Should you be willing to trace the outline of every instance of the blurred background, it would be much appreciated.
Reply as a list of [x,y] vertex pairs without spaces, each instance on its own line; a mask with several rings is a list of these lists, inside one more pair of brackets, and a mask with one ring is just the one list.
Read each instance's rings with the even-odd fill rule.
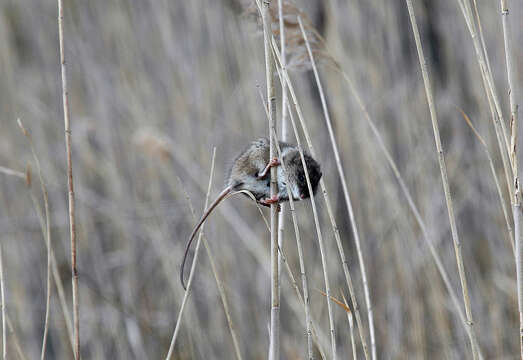
[[[166,355],[183,296],[178,272],[185,243],[195,222],[184,191],[188,192],[198,218],[203,209],[213,147],[218,148],[212,198],[218,194],[231,159],[253,139],[269,134],[258,87],[265,94],[263,40],[256,16],[245,11],[248,5],[232,0],[85,1],[65,0],[65,41],[72,123],[74,175],[77,203],[81,343],[83,359],[157,359]],[[469,340],[405,198],[348,85],[331,64],[336,63],[351,77],[410,190],[462,305],[460,284],[426,98],[405,2],[372,0],[320,1],[306,0],[295,3],[310,19],[310,23],[324,39],[319,67],[351,195],[360,234],[374,311],[378,357],[385,359],[471,359]],[[45,314],[47,255],[41,227],[42,196],[29,144],[15,122],[19,117],[32,137],[49,193],[52,245],[55,259],[47,356],[51,360],[72,358],[67,324],[55,284],[60,277],[69,313],[71,309],[71,282],[67,203],[67,186],[56,1],[0,0],[0,165],[23,173],[31,165],[33,185],[29,188],[23,178],[0,173],[0,240],[2,245],[7,311],[13,329],[8,334],[8,358],[17,359],[17,342],[28,359],[40,354]],[[499,149],[471,37],[457,0],[419,0],[414,3],[432,81],[477,335],[485,359],[516,359],[518,355],[518,322],[514,256],[487,155],[459,112],[462,108],[485,139],[494,162],[507,207],[509,200]],[[269,234],[252,200],[234,196],[206,223],[207,238],[225,288],[244,359],[266,359],[270,313]],[[207,255],[202,252],[174,354],[175,359],[230,359],[235,357],[226,319]],[[314,78],[305,57],[296,56],[290,71],[334,207],[368,338],[368,328],[361,276],[354,241]],[[324,290],[323,271],[309,201],[296,204],[309,282],[312,315],[318,325],[319,340],[330,358],[326,298],[314,289]],[[505,117],[509,118],[504,45],[499,2],[477,0],[491,67]],[[307,357],[303,309],[284,270],[281,283],[281,359],[298,359]],[[349,294],[322,196],[317,197],[333,295]],[[515,72],[519,89],[523,82],[523,28],[518,24],[523,15],[522,2],[510,1]],[[346,312],[334,305],[339,357],[352,357]],[[296,279],[300,278],[293,224],[287,222],[284,250]],[[363,355],[357,334],[358,357]]]

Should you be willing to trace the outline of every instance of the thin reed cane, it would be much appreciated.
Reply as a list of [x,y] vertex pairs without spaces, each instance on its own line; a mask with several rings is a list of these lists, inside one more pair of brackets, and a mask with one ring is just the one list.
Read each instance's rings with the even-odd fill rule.
[[3,261],[2,244],[0,244],[0,298],[1,304],[2,326],[2,359],[5,360],[7,359],[7,343],[6,322],[6,316],[5,293],[4,275],[3,266]]
[[[287,97],[286,88],[284,83],[281,84],[282,94],[282,100],[281,137],[282,141],[288,141],[288,134],[287,107],[286,105],[288,100]],[[286,64],[285,39],[285,27],[283,9],[283,4],[284,0],[278,0],[279,30],[280,28],[280,40],[283,64]],[[281,250],[283,248],[285,224],[285,215],[287,208],[287,203],[281,203],[281,210],[278,215],[278,245]],[[281,257],[279,254],[278,267],[281,275]],[[279,292],[281,297],[281,286],[279,286]],[[281,278],[280,274],[278,278]],[[276,144],[277,146],[277,139]]]
[[63,0],[58,0],[58,19],[61,69],[63,106],[66,149],[67,165],[68,193],[71,254],[72,287],[73,307],[74,339],[74,356],[76,360],[80,360],[80,345],[79,322],[79,302],[78,281],[77,258],[76,228],[75,215],[75,199],[73,177],[71,139],[70,116],[67,81],[65,54],[63,18],[64,20]]
[[366,108],[350,77],[344,72],[340,70],[351,91],[362,111],[367,122],[378,142],[380,148],[384,154],[386,159],[390,166],[396,179],[397,180],[417,223],[421,230],[423,235],[422,237],[428,247],[433,259],[445,285],[461,321],[464,326],[466,331],[470,333],[470,328],[468,324],[455,291],[451,284],[449,276],[443,264],[442,260],[429,236],[426,225],[400,172],[397,165],[386,147],[382,137]]
[[507,72],[508,89],[510,109],[511,116],[510,121],[511,139],[510,146],[510,156],[513,173],[513,213],[515,229],[516,269],[517,290],[520,327],[519,331],[520,349],[520,354],[523,359],[523,253],[521,225],[522,217],[521,200],[521,192],[519,180],[519,172],[517,156],[518,136],[518,105],[517,100],[518,91],[517,91],[513,65],[512,42],[509,29],[509,15],[508,0],[501,0],[501,9]]
[[[65,297],[65,293],[64,291],[63,284],[54,255],[51,247],[51,269],[58,295],[67,330],[68,339],[70,343],[71,349],[74,353],[74,345],[72,323],[71,318]],[[42,235],[43,233],[43,239],[47,247],[46,236],[46,223],[44,214],[38,201],[34,195],[31,191],[29,191],[33,206],[40,224]]]
[[[327,294],[330,294],[330,287],[327,269],[327,265],[325,255],[324,243],[317,212],[315,196],[311,196],[310,198],[313,211],[313,216],[319,244],[326,289]],[[307,167],[304,159],[303,150],[296,125],[289,105],[288,113],[289,113],[293,129],[297,142],[298,148],[305,173],[308,189],[310,194],[313,194]],[[334,360],[336,357],[336,344],[334,322],[331,303],[328,297],[327,303],[331,336],[331,346]],[[272,43],[273,53],[276,57],[281,70],[277,73],[280,74],[286,72],[286,69],[281,67],[281,60],[274,38],[272,38]],[[287,82],[290,91],[294,102],[296,104],[295,95],[291,84]],[[311,149],[311,154],[314,156]]]
[[[279,278],[278,249],[277,204],[272,203],[270,207],[271,269],[271,312],[270,331],[269,360],[279,360],[280,356],[280,317]],[[274,65],[272,57],[270,42],[272,32],[270,26],[271,23],[269,10],[270,4],[270,0],[264,0],[261,10],[261,16],[263,24],[266,77],[267,97],[269,116],[270,159],[274,158],[276,153],[274,140],[270,133],[276,129],[276,100],[274,88]],[[277,172],[276,167],[271,167],[270,172],[270,195],[272,199],[278,195]]]
[[[202,236],[203,236],[205,222],[201,225],[201,229],[198,237],[193,260],[187,284],[187,288],[185,292],[179,312],[175,328],[167,355],[166,360],[171,359],[174,349],[176,341],[179,331],[181,327],[181,321],[191,289],[193,279],[198,259]],[[211,164],[211,168],[205,202],[204,209],[206,209],[208,205],[214,171],[215,158],[216,152],[216,148],[214,148],[213,151]]]
[[[326,254],[324,242],[320,227],[316,205],[316,202],[313,196],[310,197],[311,201],[313,213],[320,251],[326,291],[327,295],[331,293],[327,267]],[[296,125],[291,111],[289,111],[291,121],[296,138],[303,166],[308,187],[309,193],[313,195],[312,187],[310,183],[310,180],[304,157],[303,150]],[[327,303],[331,336],[332,358],[337,359],[336,339],[335,332],[334,319],[331,302],[329,296]]]
[[[302,297],[294,277],[286,260],[281,247],[280,248],[281,256],[286,265],[291,282],[297,293],[299,298],[301,299],[304,305],[306,321],[306,326],[308,349],[308,356],[309,360],[313,359],[312,344],[312,330],[313,326],[310,314],[310,301],[308,293],[308,284],[305,269],[302,244],[298,224],[295,213],[294,200],[289,188],[286,189],[288,195],[291,214],[295,232],[302,281],[303,293],[303,297]],[[289,183],[287,176],[286,166],[282,160],[281,164],[286,183]],[[261,100],[263,103],[268,119],[269,117],[269,113],[262,94],[260,94]],[[277,140],[275,143],[279,158],[282,159],[282,154]],[[272,136],[276,138],[276,133],[272,131]],[[318,343],[318,347],[321,354],[322,350]],[[290,107],[288,109],[288,113],[292,113]],[[278,69],[278,75],[282,77]]]
[[[232,226],[232,229],[243,242],[250,254],[261,264],[265,264],[268,258],[263,250],[256,241],[257,237],[242,219],[239,213],[231,206],[225,202],[221,202],[224,204],[216,209],[224,215],[226,215],[224,219]],[[187,169],[192,181],[205,192],[205,186],[200,182],[204,172],[199,171],[194,167],[187,164],[185,159],[181,157],[179,152],[171,152],[173,159],[180,163]],[[321,331],[311,315],[312,331],[313,340],[317,345],[323,359],[327,359],[319,339],[323,339]],[[301,308],[304,304],[303,298],[298,288],[295,288],[296,292],[296,296]],[[297,313],[296,306],[292,306],[293,311],[295,312],[298,319],[302,319],[301,313]],[[293,276],[288,267],[286,269],[291,280]],[[261,266],[262,271],[267,271],[266,266]]]
[[298,21],[305,43],[315,78],[319,93],[325,120],[327,127],[335,159],[335,161],[343,192],[346,206],[348,211],[351,227],[356,247],[364,291],[365,300],[367,308],[371,347],[371,355],[373,360],[377,359],[375,333],[373,315],[373,309],[370,294],[365,263],[362,252],[360,239],[353,208],[342,163],[340,157],[337,142],[333,132],[332,125],[322,85],[319,76],[312,50],[300,16],[298,16]]
[[15,176],[23,179],[25,178],[25,174],[22,172],[5,167],[1,166],[0,167],[0,173],[2,173],[6,175]]
[[[295,212],[293,196],[290,191],[289,187],[287,187],[287,191],[289,200],[289,204],[296,238],[300,268],[300,272],[302,281],[303,295],[304,307],[306,322],[307,344],[307,352],[309,360],[313,360],[312,339],[312,327],[310,313],[310,301],[308,291],[308,284],[305,269],[303,251],[300,234]],[[281,150],[277,141],[275,143],[277,149],[278,157],[282,159],[281,163],[286,183],[289,184],[287,173],[282,157]],[[272,136],[276,138],[276,134],[273,132]]]
[[513,171],[511,163],[508,158],[510,151],[510,147],[504,119],[494,83],[492,74],[489,63],[487,50],[486,48],[480,21],[479,12],[475,6],[476,16],[480,30],[478,37],[478,32],[476,28],[476,23],[473,16],[469,0],[457,0],[459,6],[461,10],[470,33],[482,77],[483,85],[491,112],[502,159],[509,195],[513,193],[511,176]]
[[504,200],[501,188],[499,181],[491,155],[486,142],[474,126],[466,113],[459,109],[462,115],[466,122],[480,142],[482,146],[486,153],[493,176],[503,212],[507,228],[508,236],[509,241],[515,257],[516,253],[514,243],[512,239],[514,238],[513,233],[512,227],[510,223],[508,211]]
[[[72,324],[64,293],[62,280],[61,279],[51,246],[50,256],[51,254],[51,268],[55,284],[56,285],[59,298],[66,325],[68,338],[72,349],[74,352],[73,343]],[[40,224],[44,242],[46,243],[46,247],[48,246],[47,239],[47,228],[43,213],[37,200],[31,191],[29,191],[32,202]],[[30,172],[29,167],[26,174],[22,172],[0,166],[0,173],[17,177],[25,180],[28,186],[30,186]],[[25,132],[25,129],[21,130]]]
[[417,24],[411,0],[406,0],[413,33],[415,40],[417,51],[425,88],[426,95],[429,107],[438,158],[447,207],[458,268],[461,283],[466,315],[468,324],[471,330],[469,334],[471,344],[472,352],[474,359],[478,358],[479,350],[476,345],[477,341],[473,327],[473,322],[469,294],[464,265],[461,253],[461,242],[458,234],[448,179],[446,166],[440,136],[439,127],[433,97],[425,58],[421,42]]
[[[243,359],[242,358],[239,346],[239,343],[235,328],[232,321],[232,317],[231,317],[228,303],[224,288],[216,267],[215,261],[207,241],[205,234],[201,237],[210,262],[212,271],[214,276],[223,306],[232,339],[236,357],[239,360]],[[192,202],[185,188],[179,179],[181,186],[186,198],[193,220],[197,222],[197,220]]]
[[30,134],[23,125],[20,119],[17,119],[18,124],[29,143],[36,166],[44,202],[45,216],[45,228],[44,237],[46,241],[47,253],[47,279],[46,283],[47,287],[46,302],[46,306],[43,337],[41,351],[41,360],[45,360],[45,354],[49,325],[51,290],[51,256],[52,252],[51,241],[50,218],[48,195],[47,188],[42,173],[40,162],[38,157]]
[[[345,277],[348,286],[357,320],[362,346],[364,350],[365,358],[368,360],[369,358],[368,350],[360,314],[352,281],[345,256],[338,227],[337,227],[328,195],[323,179],[319,180],[321,191],[325,200],[327,210],[338,248]],[[280,67],[282,76],[281,80],[286,82],[295,108],[311,154],[315,158],[315,151],[309,133],[308,129],[305,123],[302,111],[297,99],[292,83],[286,69],[281,67],[279,51],[276,43],[273,37],[272,42],[274,53]],[[330,285],[328,287],[328,278],[324,268],[326,283],[327,303],[329,308],[331,301]],[[301,149],[298,132],[291,111],[289,111],[291,121],[298,143],[298,147]],[[335,343],[333,323],[331,323],[331,341]],[[320,254],[323,246],[323,238],[319,237],[320,247]],[[311,197],[311,202],[313,205],[313,215],[315,208],[315,200]]]
[[[353,316],[351,311],[347,312],[348,323],[349,321],[350,336],[352,352],[353,360],[357,360],[357,350],[355,345],[354,336],[354,331],[353,326],[354,328],[353,320]],[[349,308],[348,302],[347,301],[343,292],[341,292],[342,298],[344,303],[347,308]]]
[[18,357],[22,360],[27,360],[27,358],[24,353],[20,344],[20,342],[17,336],[9,316],[6,312],[6,317],[7,325],[9,329],[11,337],[13,340]]
[[499,99],[495,87],[492,74],[489,70],[489,68],[485,59],[487,57],[486,48],[482,49],[477,32],[475,20],[473,16],[469,0],[457,0],[459,6],[464,16],[465,20],[473,41],[473,45],[475,50],[482,75],[486,83],[486,89],[491,95],[497,115],[500,120],[500,124],[502,129],[504,146],[507,151],[510,151],[508,133],[503,116]]

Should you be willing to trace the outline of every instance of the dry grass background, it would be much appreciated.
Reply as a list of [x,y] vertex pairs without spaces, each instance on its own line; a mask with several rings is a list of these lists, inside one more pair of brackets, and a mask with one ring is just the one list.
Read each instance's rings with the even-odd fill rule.
[[[213,146],[218,147],[213,195],[217,194],[230,159],[253,138],[268,135],[266,115],[256,89],[265,82],[262,32],[235,1],[68,1],[64,4],[76,195],[81,342],[83,359],[149,359],[165,357],[183,295],[177,272],[183,249],[194,222],[181,185],[186,188],[197,212],[202,211]],[[514,359],[518,357],[518,321],[514,256],[487,156],[457,108],[465,111],[487,143],[500,179],[504,181],[502,163],[473,45],[457,1],[421,1],[414,3],[431,76],[466,271],[478,342],[485,358]],[[415,358],[458,359],[471,357],[470,344],[414,218],[392,172],[346,83],[326,60],[319,67],[349,186],[367,267],[375,321],[378,356],[385,359]],[[426,99],[405,2],[346,1],[298,1],[343,69],[350,74],[414,198],[458,295],[461,291]],[[49,194],[51,240],[57,267],[53,279],[47,357],[60,359],[72,356],[66,321],[55,284],[56,275],[61,276],[70,317],[71,299],[66,166],[64,147],[56,1],[0,0],[0,166],[22,172],[30,164],[36,169],[29,144],[15,122],[18,117],[31,134]],[[0,235],[8,328],[8,359],[40,355],[45,316],[47,258],[46,241],[41,224],[44,205],[37,176],[33,176],[31,189],[20,176],[0,173]],[[245,198],[233,198],[206,224],[206,235],[225,289],[244,359],[266,358],[270,313],[269,236],[254,204]],[[201,254],[174,359],[233,359],[234,350],[221,300],[207,256]],[[342,193],[312,71],[290,72],[332,197],[362,316],[367,324],[361,276]],[[309,202],[296,203],[310,289],[311,309],[324,350],[330,351],[326,298],[313,288],[323,290],[323,272]],[[303,310],[283,269],[281,288],[281,356],[285,359],[304,358],[307,346]],[[507,119],[509,112],[501,17],[498,2],[479,0],[478,4],[495,83]],[[340,300],[339,288],[348,293],[323,199],[317,201],[326,246],[331,290]],[[514,70],[519,88],[523,86],[523,28],[517,22],[523,15],[521,2],[511,1]],[[339,357],[352,356],[349,324],[341,307],[334,307]],[[287,222],[284,251],[299,284],[299,266],[292,224]],[[303,68],[305,51],[290,64]],[[501,183],[505,201],[509,201],[505,182]],[[358,356],[363,354],[357,335]]]

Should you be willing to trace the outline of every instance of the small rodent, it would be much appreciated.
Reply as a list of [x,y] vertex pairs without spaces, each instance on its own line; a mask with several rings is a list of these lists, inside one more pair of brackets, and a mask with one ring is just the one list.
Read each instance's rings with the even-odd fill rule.
[[[287,185],[294,200],[302,200],[310,197],[306,177],[297,145],[279,141],[279,145],[282,157],[281,159],[270,159],[270,144],[268,138],[261,138],[252,142],[240,155],[236,157],[229,171],[225,188],[208,208],[192,232],[186,247],[180,271],[180,278],[183,288],[186,289],[183,276],[184,272],[184,267],[190,246],[200,227],[214,209],[230,192],[244,190],[251,192],[259,203],[264,206],[289,200],[287,190]],[[304,157],[313,193],[315,194],[320,179],[322,175],[320,165],[308,154],[304,152]],[[270,198],[270,167],[278,166],[277,170],[278,192],[276,197]],[[285,176],[280,161],[284,162],[287,173],[288,185],[285,180]]]

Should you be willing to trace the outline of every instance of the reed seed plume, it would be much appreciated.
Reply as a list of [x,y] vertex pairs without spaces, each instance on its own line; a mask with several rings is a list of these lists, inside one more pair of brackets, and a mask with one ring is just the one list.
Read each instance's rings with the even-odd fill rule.
[[[282,6],[283,22],[285,30],[286,69],[301,72],[310,70],[312,67],[299,23],[298,18],[302,19],[303,25],[308,36],[308,40],[313,53],[317,60],[323,64],[336,65],[335,61],[328,53],[325,40],[314,26],[308,15],[298,6],[292,0],[282,0]],[[272,36],[275,38],[279,48],[281,48],[280,27],[280,13],[277,0],[270,3],[268,14]],[[261,30],[261,20],[255,1],[242,1],[243,16],[258,25],[257,29]]]

